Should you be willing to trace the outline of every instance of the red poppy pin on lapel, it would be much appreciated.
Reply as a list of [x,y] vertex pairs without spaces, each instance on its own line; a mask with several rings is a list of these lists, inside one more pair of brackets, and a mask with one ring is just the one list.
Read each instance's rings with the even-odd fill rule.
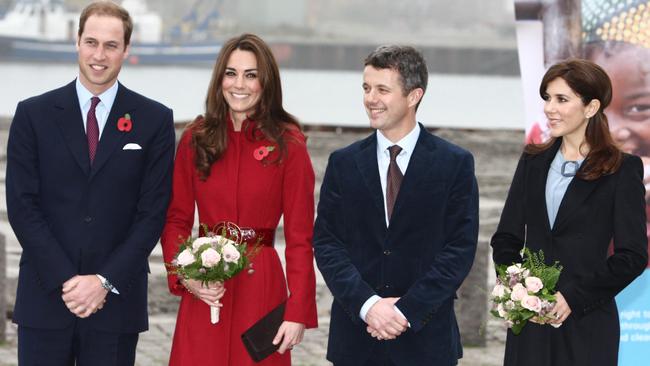
[[259,161],[260,161],[267,157],[270,153],[271,152],[275,150],[275,146],[260,146],[259,148],[255,149],[253,154],[255,159]]
[[117,126],[119,131],[126,132],[127,132],[131,131],[132,127],[132,123],[131,119],[130,114],[126,113],[123,118],[122,116],[118,121]]

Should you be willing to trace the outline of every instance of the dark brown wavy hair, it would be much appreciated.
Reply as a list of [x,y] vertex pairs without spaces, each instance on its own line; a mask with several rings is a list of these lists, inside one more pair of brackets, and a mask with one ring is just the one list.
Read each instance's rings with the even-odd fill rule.
[[[622,153],[615,143],[609,131],[608,120],[603,110],[610,104],[612,97],[612,89],[611,80],[603,69],[593,62],[582,59],[570,59],[551,66],[543,77],[539,90],[540,96],[546,99],[548,83],[558,78],[563,79],[568,85],[581,99],[584,106],[594,99],[600,101],[600,106],[595,115],[590,118],[586,127],[584,144],[589,147],[589,151],[583,163],[576,176],[585,180],[593,180],[605,175],[611,174],[617,171],[622,161]],[[530,144],[526,146],[525,151],[532,154],[538,154],[550,148],[557,139],[552,137],[548,142],[541,144]]]
[[247,136],[256,139],[266,138],[278,145],[280,153],[272,163],[279,163],[286,154],[287,148],[284,133],[287,129],[301,131],[300,125],[296,118],[284,110],[282,103],[282,91],[279,70],[274,57],[268,45],[258,36],[251,34],[243,34],[227,41],[220,51],[214,67],[206,99],[205,114],[196,118],[188,127],[192,133],[192,143],[195,153],[195,165],[201,179],[205,180],[209,175],[212,164],[221,158],[227,148],[228,115],[230,109],[223,95],[222,82],[230,56],[234,50],[251,51],[256,57],[259,81],[262,89],[262,93],[255,110],[249,118],[257,123],[252,126],[245,122],[242,127]]

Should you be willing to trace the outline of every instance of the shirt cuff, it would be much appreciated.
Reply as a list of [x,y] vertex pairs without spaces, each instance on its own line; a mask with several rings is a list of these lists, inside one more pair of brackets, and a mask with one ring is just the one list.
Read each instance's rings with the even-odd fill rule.
[[381,299],[381,297],[377,295],[373,295],[367,300],[366,301],[361,308],[359,315],[364,322],[366,322],[365,318],[366,318],[367,313],[373,305]]
[[[103,284],[102,285],[108,280],[106,278],[99,274],[96,274],[96,276],[101,280],[99,281]],[[120,294],[118,290],[112,285],[111,284],[111,288],[110,292],[111,292],[118,295]]]

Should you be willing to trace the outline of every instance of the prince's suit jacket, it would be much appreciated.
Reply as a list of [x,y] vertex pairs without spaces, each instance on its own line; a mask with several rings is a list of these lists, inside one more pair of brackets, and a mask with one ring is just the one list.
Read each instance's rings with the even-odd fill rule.
[[[327,358],[337,365],[361,365],[382,346],[387,347],[388,356],[395,365],[454,365],[463,353],[453,307],[455,292],[471,268],[475,253],[478,231],[478,191],[474,173],[473,158],[470,153],[429,133],[421,125],[421,131],[395,203],[390,225],[386,227],[382,190],[378,168],[376,134],[333,153],[330,157],[321,190],[314,236],[315,258],[333,297]],[[394,341],[377,341],[366,332],[366,325],[358,314],[365,301],[374,294],[384,297],[401,297],[397,304],[412,326]]]
[[[148,256],[155,245],[162,229],[170,193],[174,143],[173,119],[171,110],[120,85],[99,142],[94,164],[90,165],[87,141],[74,82],[65,86],[19,103],[10,130],[7,157],[6,189],[8,219],[22,247],[14,320],[18,325],[36,328],[60,329],[71,325],[75,317],[66,307],[61,297],[61,284],[77,274],[101,274],[110,280],[119,291],[120,295],[108,294],[104,308],[83,321],[88,321],[94,328],[115,332],[132,333],[147,330],[147,298]],[[117,120],[128,113],[132,121],[132,128],[129,132],[117,130]],[[141,150],[123,150],[127,143],[139,144]]]

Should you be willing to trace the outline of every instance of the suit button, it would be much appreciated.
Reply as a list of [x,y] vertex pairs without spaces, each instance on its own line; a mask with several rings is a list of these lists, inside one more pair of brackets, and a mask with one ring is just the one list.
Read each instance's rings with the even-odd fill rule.
[[389,289],[391,286],[387,284],[383,287],[386,289]]
[[389,256],[391,253],[391,251],[389,250],[384,250],[383,254],[387,256]]
[[92,221],[92,217],[88,216],[87,215],[84,219],[85,224],[86,223],[90,223]]

